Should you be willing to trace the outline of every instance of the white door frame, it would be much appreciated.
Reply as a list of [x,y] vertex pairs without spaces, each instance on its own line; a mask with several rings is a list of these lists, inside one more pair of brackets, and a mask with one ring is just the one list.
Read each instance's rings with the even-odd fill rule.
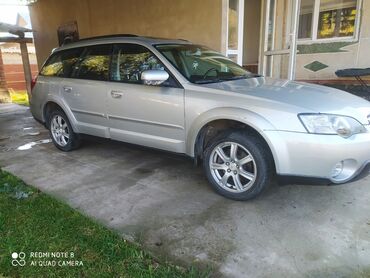
[[237,0],[238,2],[238,45],[236,50],[230,49],[228,47],[228,40],[229,36],[228,32],[229,28],[229,11],[228,13],[229,5],[229,0],[227,0],[227,10],[226,31],[226,56],[233,55],[237,55],[237,63],[242,66],[243,64],[243,56],[244,36],[244,10],[245,0]]
[[291,31],[289,35],[290,39],[290,53],[289,60],[288,75],[288,79],[290,80],[294,80],[296,75],[296,66],[297,48],[298,32],[299,22],[300,8],[301,0],[295,0],[297,1],[293,1],[292,12],[292,16]]
[[[299,18],[300,4],[301,0],[290,0],[288,4],[292,5],[291,14],[291,18],[290,25],[288,29],[289,35],[290,47],[286,49],[274,49],[274,47],[270,50],[268,47],[269,19],[270,12],[271,6],[271,0],[262,0],[261,7],[261,29],[260,50],[259,73],[265,76],[270,76],[271,72],[267,73],[267,60],[270,56],[272,60],[275,55],[289,55],[288,80],[295,80],[296,67],[297,45],[298,28],[299,24]],[[274,5],[274,15],[276,12],[276,5]],[[273,29],[273,38],[275,34]],[[274,28],[277,25],[273,24]],[[277,18],[274,16],[274,20]]]

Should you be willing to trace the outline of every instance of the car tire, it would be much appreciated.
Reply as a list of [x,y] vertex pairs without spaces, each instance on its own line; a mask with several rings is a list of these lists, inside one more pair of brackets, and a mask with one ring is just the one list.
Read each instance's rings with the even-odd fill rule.
[[66,152],[76,149],[80,146],[80,138],[79,134],[75,133],[72,128],[72,127],[68,118],[64,112],[58,109],[53,111],[49,116],[48,121],[49,134],[55,146],[59,149]]
[[205,150],[203,160],[203,165],[205,173],[209,182],[215,191],[221,195],[227,198],[240,201],[248,200],[256,197],[270,185],[273,179],[274,165],[272,156],[265,143],[259,138],[244,131],[234,130],[221,133],[213,140],[209,143]]

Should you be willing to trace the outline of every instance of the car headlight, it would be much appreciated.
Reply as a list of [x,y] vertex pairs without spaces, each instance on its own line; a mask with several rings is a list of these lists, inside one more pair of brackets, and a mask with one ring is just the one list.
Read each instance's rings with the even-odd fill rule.
[[345,138],[348,138],[355,134],[362,133],[366,133],[367,131],[364,125],[363,125],[355,119],[351,117],[338,115],[328,114],[308,114],[299,114],[298,116],[304,126],[309,133],[316,134],[339,135]]

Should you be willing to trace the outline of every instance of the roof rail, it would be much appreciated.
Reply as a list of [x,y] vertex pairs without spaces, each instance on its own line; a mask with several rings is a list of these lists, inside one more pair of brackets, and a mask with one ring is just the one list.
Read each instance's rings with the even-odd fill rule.
[[78,42],[80,41],[84,41],[96,39],[112,38],[121,37],[138,37],[138,35],[132,34],[112,34],[110,35],[106,35],[90,37],[79,39]]

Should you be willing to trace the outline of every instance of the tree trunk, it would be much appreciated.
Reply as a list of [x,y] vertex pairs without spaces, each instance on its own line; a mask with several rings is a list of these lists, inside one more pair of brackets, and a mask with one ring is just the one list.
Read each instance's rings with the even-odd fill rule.
[[4,67],[3,62],[1,48],[0,50],[0,103],[4,103],[12,101],[11,100],[10,95],[8,90],[6,81],[5,76]]

